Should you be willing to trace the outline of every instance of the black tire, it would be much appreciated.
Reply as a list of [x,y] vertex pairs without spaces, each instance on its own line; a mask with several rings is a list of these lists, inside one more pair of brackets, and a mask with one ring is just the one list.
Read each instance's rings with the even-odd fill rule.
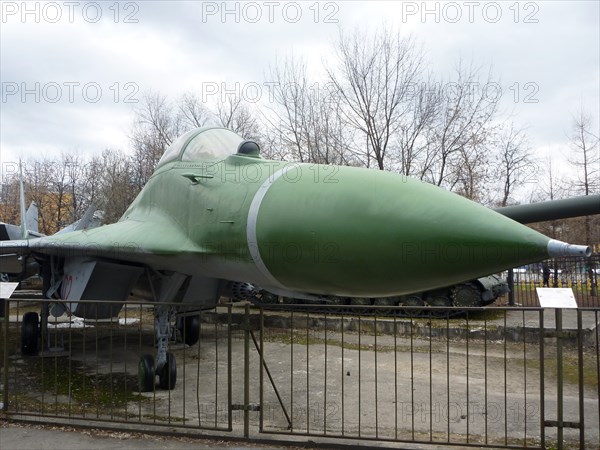
[[21,329],[21,351],[23,355],[35,355],[38,353],[39,327],[39,315],[35,312],[29,312],[24,314]]
[[193,346],[198,342],[200,335],[200,324],[199,315],[184,316],[178,323],[179,327],[184,343],[189,346]]
[[167,361],[161,370],[159,374],[159,385],[161,389],[168,390],[172,390],[175,388],[177,375],[176,361],[175,357],[172,353],[168,352],[167,355]]
[[149,392],[154,389],[155,379],[154,359],[151,355],[147,354],[141,357],[139,362],[138,371],[138,380],[139,388],[140,392]]

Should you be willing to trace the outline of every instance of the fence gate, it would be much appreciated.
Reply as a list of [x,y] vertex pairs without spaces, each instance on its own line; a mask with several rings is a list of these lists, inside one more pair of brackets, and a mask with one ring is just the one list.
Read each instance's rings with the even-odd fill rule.
[[283,314],[260,311],[259,339],[249,342],[256,347],[259,361],[253,364],[259,376],[259,432],[263,434],[289,435],[431,444],[513,448],[599,448],[600,408],[598,337],[598,310],[584,309],[568,312],[568,328],[563,327],[561,311],[536,308],[495,308],[487,312],[468,310],[458,317],[445,308],[433,308],[425,314],[406,307],[402,318],[383,318],[363,308],[362,314],[339,316],[333,307],[331,314],[324,310],[314,313],[301,309]]

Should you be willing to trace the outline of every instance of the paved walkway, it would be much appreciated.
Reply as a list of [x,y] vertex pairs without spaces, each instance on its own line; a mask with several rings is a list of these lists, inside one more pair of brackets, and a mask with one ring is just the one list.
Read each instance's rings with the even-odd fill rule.
[[115,450],[143,450],[166,449],[171,450],[224,448],[229,449],[273,449],[281,447],[270,447],[259,445],[231,443],[227,441],[196,439],[181,437],[167,437],[126,432],[101,430],[95,429],[85,430],[59,426],[41,426],[8,422],[0,420],[0,449],[5,450],[98,450],[106,449]]

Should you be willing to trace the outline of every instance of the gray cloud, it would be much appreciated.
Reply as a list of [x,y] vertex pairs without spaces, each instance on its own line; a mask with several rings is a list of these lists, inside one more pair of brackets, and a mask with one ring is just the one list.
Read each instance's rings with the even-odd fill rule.
[[[3,91],[0,121],[0,155],[3,161],[25,153],[42,151],[51,153],[72,148],[90,154],[108,147],[126,148],[134,103],[146,90],[156,90],[173,97],[189,89],[199,90],[203,83],[262,83],[268,67],[290,52],[304,57],[317,68],[321,61],[331,61],[330,43],[337,34],[338,25],[351,31],[354,27],[376,29],[385,24],[398,27],[404,34],[412,33],[423,45],[432,70],[447,76],[459,58],[486,66],[490,64],[501,81],[504,110],[528,127],[535,146],[556,146],[564,141],[572,113],[582,105],[598,115],[599,95],[599,6],[597,2],[519,2],[517,8],[510,9],[514,2],[499,2],[502,18],[495,22],[481,12],[495,2],[482,2],[469,22],[467,2],[380,2],[333,2],[277,3],[270,21],[268,2],[227,3],[230,13],[222,16],[223,2],[157,2],[120,2],[118,21],[111,3],[101,3],[102,17],[96,24],[88,20],[94,12],[92,7],[83,16],[83,10],[90,2],[81,2],[70,23],[65,8],[60,22],[50,23],[42,16],[37,24],[32,16],[8,15],[3,11],[0,45],[0,75]],[[60,98],[55,103],[56,85],[62,89]],[[527,103],[523,100],[529,93],[537,103]],[[458,10],[462,13],[460,21],[451,13]],[[23,96],[23,87],[35,92]],[[128,14],[135,23],[124,23]],[[39,3],[41,12],[47,3]],[[425,7],[430,13],[422,17]],[[538,20],[528,24],[526,18]],[[294,15],[299,8],[301,18]]]

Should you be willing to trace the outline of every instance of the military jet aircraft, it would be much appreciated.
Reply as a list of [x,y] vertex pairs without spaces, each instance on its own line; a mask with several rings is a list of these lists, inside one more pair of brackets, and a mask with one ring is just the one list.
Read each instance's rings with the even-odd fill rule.
[[[174,310],[162,304],[176,302],[183,308],[213,308],[221,295],[242,298],[256,287],[278,295],[308,299],[324,296],[371,297],[395,296],[441,287],[555,256],[591,254],[591,248],[553,240],[494,211],[432,185],[392,173],[359,168],[290,163],[261,159],[259,146],[224,128],[198,128],[183,135],[166,150],[148,183],[116,224],[37,239],[0,242],[0,253],[14,259],[27,255],[41,262],[45,295],[62,302],[70,313],[89,318],[114,317],[133,290],[155,304],[157,349],[156,360],[145,354],[139,362],[143,390],[151,390],[158,374],[160,387],[173,389],[176,381],[176,360],[167,348]],[[83,299],[94,300],[93,309],[77,302]],[[192,333],[184,339],[192,344],[198,337]],[[33,320],[22,325],[35,329]]]
[[[28,209],[25,212],[25,190],[21,166],[19,163],[19,172],[20,216],[26,220],[21,219],[21,224],[17,225],[0,222],[0,241],[27,239],[35,239],[46,236],[39,232],[39,211],[36,203],[32,201]],[[14,274],[19,281],[38,273],[38,267],[34,260],[30,260],[25,264],[25,258],[4,257],[4,255],[0,255],[0,279],[9,279],[8,273]],[[95,206],[92,203],[80,219],[61,229],[56,234],[66,233],[73,231],[94,228],[101,224],[102,216],[101,212],[96,210]]]
[[38,228],[38,208],[36,202],[31,202],[29,207],[25,212],[25,194],[21,166],[19,166],[20,176],[19,178],[21,226],[0,222],[0,240],[6,240],[25,239],[29,237],[41,237]]
[[38,208],[35,202],[31,202],[31,203],[25,214],[25,221],[20,225],[16,225],[3,222],[0,222],[0,240],[11,240],[20,239],[24,237],[23,235],[34,237],[40,237],[43,235],[38,232]]

